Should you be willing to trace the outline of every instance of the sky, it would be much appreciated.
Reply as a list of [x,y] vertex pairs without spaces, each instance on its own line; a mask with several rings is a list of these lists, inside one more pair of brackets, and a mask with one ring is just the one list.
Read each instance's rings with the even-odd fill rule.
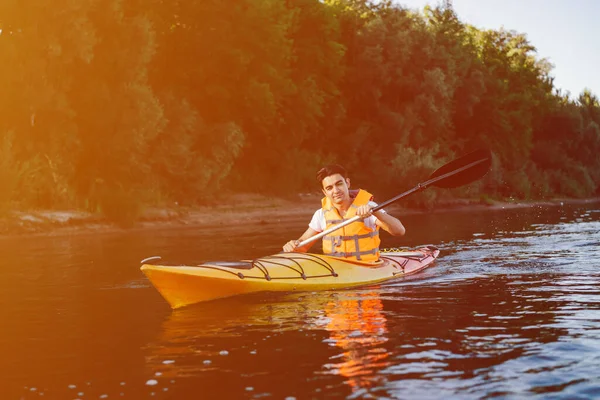
[[[453,8],[461,21],[483,29],[500,29],[513,30],[526,35],[530,43],[537,48],[538,57],[547,59],[554,67],[551,74],[554,78],[554,86],[561,89],[563,93],[570,92],[572,98],[576,98],[586,87],[600,97],[600,0],[452,0]],[[427,4],[434,6],[443,2],[439,0],[396,0],[395,2],[406,7],[422,9]]]

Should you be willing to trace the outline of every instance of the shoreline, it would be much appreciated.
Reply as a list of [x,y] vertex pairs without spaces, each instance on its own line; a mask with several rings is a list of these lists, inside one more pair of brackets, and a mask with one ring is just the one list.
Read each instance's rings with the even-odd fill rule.
[[[47,210],[13,211],[0,220],[0,238],[17,237],[74,235],[125,232],[154,229],[172,229],[192,227],[219,227],[224,225],[241,224],[267,225],[274,220],[278,222],[304,218],[308,221],[319,205],[321,196],[317,195],[302,195],[293,200],[249,194],[241,194],[230,196],[227,200],[216,206],[174,207],[154,207],[145,209],[137,221],[130,226],[120,226],[99,215],[79,210]],[[539,201],[506,202],[494,201],[485,203],[478,200],[460,199],[440,204],[431,209],[417,208],[407,208],[393,205],[388,208],[396,215],[427,213],[471,211],[476,210],[496,210],[600,203],[600,197],[583,199],[556,199]]]

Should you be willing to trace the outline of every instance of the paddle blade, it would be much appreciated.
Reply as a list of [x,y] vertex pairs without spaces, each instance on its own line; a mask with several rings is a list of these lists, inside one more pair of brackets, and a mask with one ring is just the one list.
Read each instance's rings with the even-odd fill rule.
[[465,185],[483,177],[489,171],[491,164],[491,154],[490,150],[478,150],[452,161],[433,172],[430,177],[431,185],[442,188],[453,188]]

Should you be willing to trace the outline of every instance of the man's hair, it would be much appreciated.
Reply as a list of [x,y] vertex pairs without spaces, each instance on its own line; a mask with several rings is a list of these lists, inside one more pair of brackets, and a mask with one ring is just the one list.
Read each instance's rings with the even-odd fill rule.
[[347,172],[345,168],[338,164],[331,164],[325,166],[318,171],[316,175],[316,179],[320,187],[322,188],[322,181],[327,177],[332,175],[339,174],[345,179],[347,178]]

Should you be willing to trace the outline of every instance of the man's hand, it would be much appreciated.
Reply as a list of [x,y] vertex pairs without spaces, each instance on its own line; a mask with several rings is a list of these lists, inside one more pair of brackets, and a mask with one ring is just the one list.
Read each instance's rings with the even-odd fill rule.
[[288,242],[283,246],[283,251],[286,252],[294,252],[297,248],[300,242],[299,240],[292,240]]
[[286,243],[283,247],[283,252],[298,252],[300,253],[307,252],[314,243],[314,241],[309,243],[302,247],[298,247],[301,242],[307,240],[320,232],[316,231],[309,227],[300,238],[296,240],[292,240]]
[[361,219],[365,219],[373,215],[371,211],[371,207],[368,205],[362,205],[360,206],[359,206],[356,212],[356,215],[360,217]]

